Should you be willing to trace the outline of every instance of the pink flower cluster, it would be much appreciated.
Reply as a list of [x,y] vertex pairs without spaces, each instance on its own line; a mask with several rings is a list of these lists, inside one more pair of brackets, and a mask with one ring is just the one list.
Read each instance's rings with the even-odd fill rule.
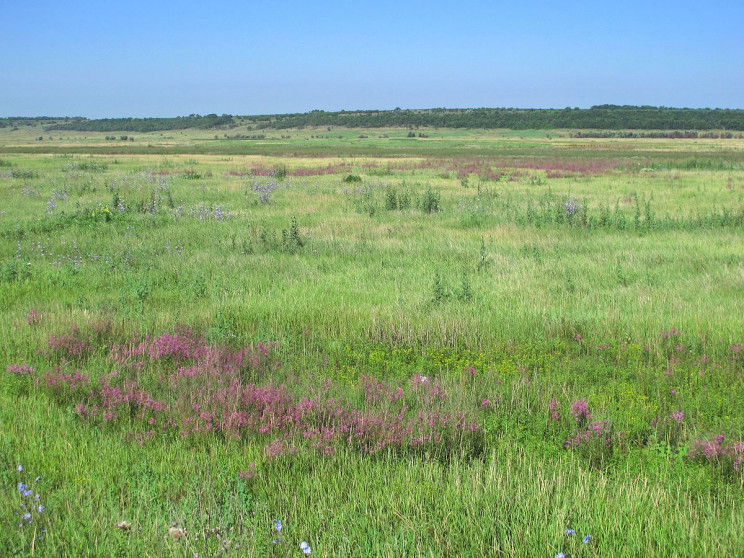
[[62,370],[58,368],[53,371],[46,373],[43,379],[47,387],[60,389],[64,387],[74,390],[88,386],[90,383],[90,377],[77,369],[74,373],[65,373],[61,371]]
[[550,414],[550,421],[559,421],[560,417],[558,410],[557,412],[558,402],[556,399],[551,399],[548,406]]
[[662,331],[660,334],[663,339],[669,339],[670,337],[674,337],[678,336],[682,333],[681,332],[675,328],[671,328],[671,329],[666,331]]
[[589,410],[587,400],[583,398],[572,403],[570,412],[578,424],[583,424],[591,420],[592,416]]
[[70,334],[65,334],[57,336],[53,334],[49,336],[47,344],[51,351],[62,355],[66,357],[77,358],[79,359],[86,355],[91,349],[91,345],[88,340],[83,337],[77,328],[73,328]]
[[36,325],[40,323],[42,319],[42,315],[38,311],[37,309],[32,309],[27,316],[27,324],[31,326]]
[[191,359],[197,359],[206,348],[204,340],[193,334],[190,330],[182,328],[176,334],[165,334],[155,338],[148,336],[141,340],[125,345],[114,345],[111,350],[110,358],[116,362],[122,364],[131,363],[132,360],[146,357],[151,360],[156,360],[170,357],[177,361]]
[[20,375],[33,375],[35,371],[34,367],[30,366],[25,362],[22,364],[11,364],[7,366],[7,372]]
[[564,443],[564,448],[571,449],[575,449],[592,440],[598,440],[607,448],[611,448],[615,437],[612,434],[612,424],[608,421],[594,421],[588,425],[586,429],[580,429],[574,432],[573,436]]
[[730,464],[735,471],[743,471],[742,466],[744,463],[744,441],[733,444],[724,445],[725,437],[725,433],[723,433],[711,439],[695,441],[689,451],[688,457],[700,461],[716,461]]
[[274,458],[304,450],[329,455],[343,445],[365,453],[425,451],[431,454],[440,451],[481,448],[483,432],[475,417],[476,408],[466,412],[443,408],[447,402],[445,387],[436,379],[416,374],[406,387],[389,385],[372,377],[361,377],[360,386],[365,404],[363,409],[356,408],[351,402],[331,395],[333,385],[330,379],[298,396],[290,392],[285,385],[259,381],[280,365],[273,355],[273,343],[263,343],[237,350],[222,346],[209,345],[203,337],[183,328],[175,333],[137,339],[110,347],[109,359],[121,367],[94,382],[82,372],[66,373],[58,370],[45,376],[43,384],[65,402],[72,402],[79,416],[88,421],[106,423],[126,418],[137,429],[128,438],[143,444],[157,432],[177,432],[183,437],[211,435],[241,439],[269,438],[265,446],[266,457]]
[[244,471],[239,471],[239,478],[243,480],[248,480],[253,478],[258,475],[257,470],[256,462],[254,461],[249,464],[248,468]]

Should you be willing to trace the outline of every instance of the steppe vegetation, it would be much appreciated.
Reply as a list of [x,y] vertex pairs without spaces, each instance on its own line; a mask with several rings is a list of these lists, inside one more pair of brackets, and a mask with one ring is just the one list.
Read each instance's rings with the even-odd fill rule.
[[568,130],[534,131],[322,127],[260,132],[243,128],[152,132],[47,130],[35,122],[0,131],[0,551],[9,556],[379,556],[648,556],[739,555],[744,545],[744,139],[579,137]]

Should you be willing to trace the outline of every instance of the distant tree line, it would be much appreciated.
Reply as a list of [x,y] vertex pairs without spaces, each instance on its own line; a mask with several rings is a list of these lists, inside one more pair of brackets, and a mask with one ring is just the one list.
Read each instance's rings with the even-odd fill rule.
[[19,126],[33,126],[42,125],[69,120],[69,117],[53,117],[42,116],[38,117],[16,117],[0,118],[0,128],[10,127],[15,129]]
[[228,127],[234,124],[233,116],[227,115],[221,115],[211,114],[204,116],[193,114],[186,117],[164,118],[120,118],[102,119],[72,118],[64,122],[59,122],[45,126],[45,130],[49,131],[56,130],[102,132],[108,132],[123,131],[140,133],[193,128],[205,129],[221,127]]
[[380,128],[385,127],[405,127],[411,129],[422,127],[463,128],[501,128],[518,130],[535,129],[622,130],[685,131],[674,137],[690,137],[698,131],[744,131],[744,109],[700,109],[636,106],[598,105],[590,108],[537,109],[497,108],[455,109],[377,110],[328,112],[316,110],[305,113],[243,116],[209,114],[205,116],[193,114],[186,117],[164,118],[121,118],[103,119],[38,117],[34,118],[0,118],[0,127],[24,125],[42,125],[46,131],[58,130],[104,132],[126,131],[139,133],[192,128],[233,128],[239,125],[247,125],[251,130],[314,127]]
[[573,108],[559,109],[525,109],[503,108],[453,109],[440,108],[420,110],[313,112],[297,114],[243,117],[257,128],[272,128],[276,129],[327,126],[352,127],[432,127],[455,128],[557,129],[642,130],[744,130],[744,110],[732,109],[698,109],[602,105],[584,109]]

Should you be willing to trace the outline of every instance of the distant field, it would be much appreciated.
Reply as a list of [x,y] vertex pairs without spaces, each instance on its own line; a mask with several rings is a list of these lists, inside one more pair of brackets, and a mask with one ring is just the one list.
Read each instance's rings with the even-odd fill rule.
[[576,139],[567,131],[403,129],[189,130],[146,134],[62,132],[0,128],[0,327],[0,546],[8,555],[91,556],[299,555],[304,541],[320,556],[537,556],[738,555],[744,541],[744,139]]

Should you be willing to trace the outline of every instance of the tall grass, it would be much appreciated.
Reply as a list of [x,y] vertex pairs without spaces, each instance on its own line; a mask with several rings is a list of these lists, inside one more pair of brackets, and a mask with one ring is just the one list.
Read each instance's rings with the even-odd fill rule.
[[[296,157],[244,155],[230,149],[206,157],[192,143],[171,155],[35,155],[5,147],[0,172],[0,337],[0,547],[12,556],[203,555],[255,556],[300,554],[303,540],[319,555],[617,555],[736,554],[742,543],[742,321],[742,217],[744,182],[740,158],[703,142],[685,151],[669,140],[666,160],[634,140],[575,140],[557,150],[534,138],[512,155],[496,152],[501,138],[452,138],[436,148],[415,147],[411,157],[391,158],[387,142],[359,141],[365,159]],[[463,155],[465,141],[477,141],[486,159]],[[584,148],[605,143],[607,152]]]

